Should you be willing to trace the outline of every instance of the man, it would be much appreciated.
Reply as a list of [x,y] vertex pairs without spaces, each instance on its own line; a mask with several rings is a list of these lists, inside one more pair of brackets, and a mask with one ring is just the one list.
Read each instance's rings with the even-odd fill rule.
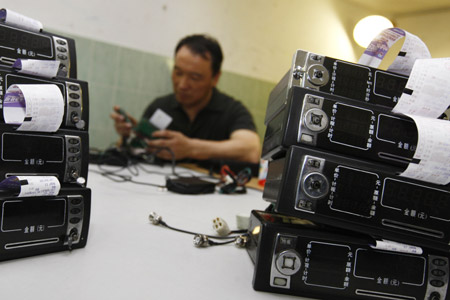
[[[142,118],[149,119],[155,111],[159,108],[172,117],[172,122],[166,130],[155,131],[147,142],[149,149],[167,148],[172,151],[158,151],[157,156],[162,159],[170,160],[174,154],[176,160],[190,159],[195,160],[213,160],[218,159],[239,161],[253,163],[259,163],[260,155],[260,141],[255,129],[255,125],[249,112],[241,103],[215,89],[221,74],[220,68],[223,57],[220,46],[213,38],[202,35],[192,35],[181,40],[175,50],[175,58],[172,78],[174,93],[157,99],[149,105]],[[125,117],[118,113],[119,107],[115,106],[111,117],[115,122],[115,128],[119,135],[126,138],[131,134],[132,126],[137,123],[132,117],[128,116],[133,123],[125,122]]]

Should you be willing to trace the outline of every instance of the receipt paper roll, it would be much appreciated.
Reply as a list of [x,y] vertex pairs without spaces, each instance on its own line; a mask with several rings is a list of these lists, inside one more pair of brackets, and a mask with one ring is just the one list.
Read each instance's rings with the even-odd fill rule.
[[10,124],[21,125],[16,129],[19,131],[30,131],[53,132],[58,130],[63,120],[64,110],[64,99],[60,89],[54,84],[17,84],[9,87],[6,92],[3,103],[3,116],[6,124]]
[[1,21],[8,25],[28,30],[35,32],[39,32],[42,31],[43,27],[42,23],[39,21],[23,15],[9,9],[2,8],[1,10],[0,8],[0,21]]

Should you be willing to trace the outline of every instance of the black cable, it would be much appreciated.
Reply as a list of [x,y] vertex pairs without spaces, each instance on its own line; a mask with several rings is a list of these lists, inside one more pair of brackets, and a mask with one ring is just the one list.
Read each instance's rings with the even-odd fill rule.
[[100,170],[106,173],[110,174],[119,172],[126,169],[127,170],[133,175],[138,176],[139,174],[138,170],[135,168],[137,170],[132,170],[132,165],[130,165],[122,166],[114,170],[104,169],[106,168],[102,167],[104,166],[99,164],[98,167]]
[[[166,222],[163,221],[161,216],[160,216],[155,213],[150,213],[149,218],[150,222],[155,225],[160,225],[166,228],[179,232],[194,235],[194,245],[198,247],[208,246],[223,245],[227,244],[234,243],[239,246],[245,246],[245,242],[243,243],[236,243],[240,238],[241,242],[246,239],[248,235],[246,230],[242,230],[230,231],[227,236],[213,236],[194,232],[169,226]],[[239,235],[229,235],[233,233],[244,233]],[[213,239],[221,240],[221,242],[214,241]]]
[[[165,222],[161,220],[160,219],[159,224],[154,224],[157,225],[162,225],[162,226],[175,231],[188,234],[195,235],[203,235],[203,234],[198,233],[190,231],[177,228],[170,226]],[[240,237],[238,236],[217,236],[205,235],[206,236],[209,238],[225,240],[233,239],[233,241],[236,237]]]
[[171,149],[169,148],[163,147],[159,147],[161,148],[158,148],[151,154],[155,156],[160,152],[163,151],[168,151],[170,153],[171,157],[171,161],[172,173],[173,175],[177,175],[175,171],[176,160],[175,159],[175,155]]
[[138,164],[137,167],[139,169],[147,174],[152,174],[164,176],[167,176],[172,174],[172,171],[168,172],[158,171],[146,169],[144,164]]
[[[161,188],[165,188],[165,185],[161,185],[138,181],[134,180],[132,176],[127,175],[117,174],[125,169],[134,176],[138,176],[140,169],[150,174],[152,173],[145,169],[141,164],[137,164],[137,159],[133,161],[133,157],[128,152],[121,148],[111,148],[100,153],[96,159],[97,164],[100,171],[91,170],[117,183],[130,182],[135,184],[153,186]],[[150,156],[154,158],[161,151],[168,151],[171,155],[171,174],[177,175],[175,171],[175,156],[172,150],[168,148],[159,148],[148,155],[138,156],[143,162],[148,162]],[[108,170],[103,167],[105,165],[110,165],[112,162],[118,162],[117,165],[119,165],[118,169],[112,170]],[[166,174],[159,173],[161,175],[168,176]],[[108,156],[107,153],[113,154]],[[121,155],[118,158],[117,155]],[[153,173],[159,174],[156,172]]]
[[[131,176],[127,175],[118,174],[111,172],[99,172],[95,170],[91,170],[91,172],[94,172],[99,174],[117,183],[131,182],[132,183],[142,185],[152,186],[160,188],[165,188],[165,185],[152,184],[152,183],[145,182],[141,182],[133,180]],[[115,178],[120,178],[118,179]]]
[[236,240],[234,239],[232,240],[231,240],[224,242],[218,242],[212,241],[210,240],[209,242],[211,246],[216,245],[223,245],[232,243]]
[[246,233],[249,231],[247,230],[243,229],[245,230],[236,230],[230,231],[230,234],[235,234]]

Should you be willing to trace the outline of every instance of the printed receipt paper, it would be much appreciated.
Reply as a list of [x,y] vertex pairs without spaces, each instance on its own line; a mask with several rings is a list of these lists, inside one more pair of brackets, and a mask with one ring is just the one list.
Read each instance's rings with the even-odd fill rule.
[[398,101],[397,105],[393,108],[393,112],[406,115],[414,120],[418,131],[418,141],[416,150],[412,161],[401,175],[407,177],[437,184],[445,185],[450,183],[450,121],[438,119],[450,106],[450,58],[432,58],[425,44],[417,37],[398,28],[391,28],[383,31],[374,39],[360,58],[359,63],[377,67],[391,46],[400,39],[404,37],[404,43],[398,56],[387,70],[410,76],[405,89]]

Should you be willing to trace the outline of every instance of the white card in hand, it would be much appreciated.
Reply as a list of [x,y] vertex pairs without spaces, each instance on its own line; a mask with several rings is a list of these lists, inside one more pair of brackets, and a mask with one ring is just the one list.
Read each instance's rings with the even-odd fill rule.
[[172,121],[172,117],[171,117],[161,109],[157,109],[151,117],[150,116],[149,122],[156,127],[161,130],[165,129],[169,126]]

